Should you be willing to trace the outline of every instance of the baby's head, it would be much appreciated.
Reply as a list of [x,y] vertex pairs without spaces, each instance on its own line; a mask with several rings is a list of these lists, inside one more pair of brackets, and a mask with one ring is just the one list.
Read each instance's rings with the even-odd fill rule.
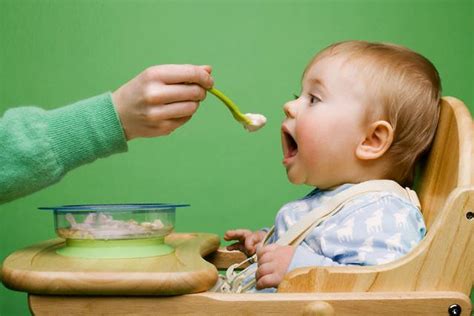
[[328,188],[345,183],[356,183],[372,179],[392,179],[405,186],[410,186],[413,181],[415,164],[421,154],[427,150],[433,138],[438,121],[441,86],[439,75],[432,63],[422,56],[406,48],[392,44],[372,43],[360,41],[348,41],[331,45],[316,55],[308,65],[303,75],[301,95],[284,105],[286,118],[282,125],[282,141],[284,153],[284,163],[291,183],[304,183],[322,188]]

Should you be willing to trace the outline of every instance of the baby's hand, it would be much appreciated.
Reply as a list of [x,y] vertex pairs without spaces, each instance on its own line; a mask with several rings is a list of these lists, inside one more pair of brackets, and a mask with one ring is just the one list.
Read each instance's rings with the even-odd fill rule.
[[262,247],[257,250],[258,266],[256,273],[256,289],[262,289],[272,287],[277,287],[281,282],[286,274],[294,253],[295,248],[291,246],[282,246],[275,244],[272,244]]
[[112,98],[128,140],[138,137],[150,137],[166,135],[187,122],[196,111],[200,102],[205,98],[207,89],[212,88],[211,66],[179,65],[160,65],[150,67],[122,86],[112,94]]
[[266,231],[259,231],[253,232],[249,230],[245,229],[239,229],[235,230],[230,230],[225,233],[224,238],[226,241],[235,240],[239,241],[231,245],[226,248],[228,250],[238,250],[245,253],[248,256],[255,254],[257,245],[262,242],[266,235]]

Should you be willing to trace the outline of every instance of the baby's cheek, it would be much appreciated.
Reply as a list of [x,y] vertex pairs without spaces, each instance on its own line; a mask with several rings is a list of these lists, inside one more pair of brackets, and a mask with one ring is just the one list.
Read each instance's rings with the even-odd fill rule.
[[302,145],[300,150],[304,159],[310,163],[310,165],[314,165],[316,163],[327,153],[327,149],[331,146],[330,142],[317,136],[308,137],[303,147]]

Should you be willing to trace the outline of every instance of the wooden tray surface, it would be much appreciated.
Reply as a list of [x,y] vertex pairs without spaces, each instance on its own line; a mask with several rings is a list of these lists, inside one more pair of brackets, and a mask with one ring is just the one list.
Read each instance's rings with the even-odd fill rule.
[[217,250],[220,242],[218,236],[213,234],[198,233],[182,234],[175,233],[166,237],[165,242],[175,248],[174,252],[168,255],[155,257],[131,259],[84,259],[67,257],[56,254],[56,249],[64,245],[64,239],[49,240],[15,252],[5,259],[1,272],[2,282],[10,289],[37,294],[82,295],[169,295],[202,292],[207,290],[214,285],[217,279],[217,271],[214,265],[204,260],[203,257]]

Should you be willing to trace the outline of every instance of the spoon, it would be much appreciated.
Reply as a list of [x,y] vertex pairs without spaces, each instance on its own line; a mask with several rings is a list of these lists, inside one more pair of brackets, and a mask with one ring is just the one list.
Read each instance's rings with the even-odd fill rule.
[[250,125],[251,123],[250,119],[248,118],[243,114],[242,114],[236,104],[219,90],[215,88],[213,88],[209,89],[209,93],[210,92],[218,98],[225,104],[232,114],[237,121],[246,124]]
[[255,131],[262,127],[266,123],[266,119],[263,115],[257,114],[250,114],[252,113],[242,114],[241,112],[235,103],[229,98],[216,88],[212,88],[208,90],[210,92],[222,101],[227,107],[230,111],[233,116],[236,120],[244,125],[244,127],[250,131]]

